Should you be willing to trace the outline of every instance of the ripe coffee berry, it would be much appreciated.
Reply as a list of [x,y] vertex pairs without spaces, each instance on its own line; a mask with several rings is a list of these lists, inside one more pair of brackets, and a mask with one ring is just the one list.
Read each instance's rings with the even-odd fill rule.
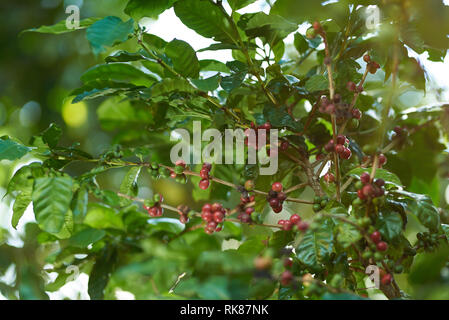
[[363,172],[365,173],[362,173],[360,177],[360,181],[364,184],[368,184],[369,183],[371,179],[369,174],[367,172]]
[[382,277],[381,282],[383,285],[387,285],[391,284],[392,280],[393,279],[391,274],[386,274]]
[[387,163],[387,159],[385,155],[383,154],[381,154],[378,156],[379,166],[382,166]]
[[373,232],[370,236],[371,240],[375,243],[377,244],[378,243],[381,241],[381,235],[379,231],[377,231]]
[[335,152],[339,154],[343,153],[345,148],[342,144],[337,144],[335,147]]
[[293,225],[289,220],[286,220],[284,224],[283,223],[282,227],[284,231],[288,231],[292,229]]
[[278,198],[271,198],[269,201],[270,206],[273,208],[278,207],[280,204],[280,202]]
[[383,252],[387,250],[388,248],[388,244],[386,242],[382,241],[378,242],[376,246],[377,250]]
[[208,179],[204,179],[200,180],[199,184],[199,188],[200,188],[204,190],[205,190],[209,187],[210,183]]
[[356,84],[354,82],[350,81],[347,84],[347,89],[352,92],[355,92],[357,87],[356,88]]
[[213,218],[216,223],[222,223],[224,220],[224,215],[221,211],[217,211],[213,213]]
[[309,224],[308,223],[304,221],[300,221],[297,225],[298,230],[302,231],[306,231],[309,227]]
[[385,181],[382,179],[376,179],[374,183],[379,187],[383,187],[385,185]]
[[363,56],[363,60],[367,63],[368,63],[372,60],[371,59],[370,55],[366,54]]
[[295,214],[294,214],[290,217],[290,221],[292,224],[296,224],[301,221],[301,217],[299,215]]
[[322,31],[322,27],[320,23],[318,21],[314,21],[316,22],[313,22],[312,26],[313,28],[316,32],[320,32]]
[[329,172],[325,174],[323,178],[326,183],[331,183],[335,182],[335,177],[331,172],[330,174]]
[[343,135],[338,135],[336,139],[337,143],[337,145],[344,145],[346,142],[346,137]]
[[343,152],[340,153],[340,158],[347,160],[351,158],[352,154],[351,150],[348,148],[344,148]]
[[209,171],[206,169],[204,168],[200,170],[200,177],[203,179],[209,179]]
[[352,117],[358,120],[360,120],[362,116],[362,112],[358,109],[354,109],[350,112],[352,113]]
[[293,266],[293,260],[291,258],[288,258],[284,259],[284,260],[283,264],[285,268],[291,268],[292,264]]
[[277,197],[277,198],[281,203],[287,199],[287,194],[283,192],[278,192]]
[[283,141],[280,146],[280,148],[282,151],[286,151],[289,147],[289,142],[287,141]]
[[276,182],[272,184],[272,190],[276,192],[281,192],[283,188],[282,184],[280,182]]
[[325,146],[324,148],[326,152],[330,152],[329,153],[334,151],[335,147],[334,142],[333,140],[330,140]]
[[364,186],[362,190],[364,196],[367,197],[373,197],[374,195],[374,189],[372,185],[368,184]]
[[286,270],[281,274],[281,278],[280,283],[281,281],[282,286],[286,286],[290,285],[292,280],[293,280],[293,275],[290,271]]

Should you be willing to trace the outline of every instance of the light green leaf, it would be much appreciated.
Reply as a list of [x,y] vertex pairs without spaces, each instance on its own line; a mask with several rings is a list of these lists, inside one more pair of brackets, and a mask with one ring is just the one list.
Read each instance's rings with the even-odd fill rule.
[[328,80],[324,75],[315,75],[311,77],[310,78],[310,79],[306,81],[305,85],[305,89],[310,92],[313,92],[327,90],[329,85]]
[[191,81],[199,90],[207,92],[216,90],[218,88],[220,79],[220,76],[221,75],[217,74],[213,76],[205,79],[191,79]]
[[27,32],[47,33],[52,34],[61,34],[65,33],[79,30],[84,29],[88,27],[97,21],[101,20],[101,18],[86,18],[88,19],[84,19],[80,20],[80,24],[78,29],[67,29],[66,24],[66,20],[63,20],[54,25],[50,26],[42,26],[38,28],[33,28],[22,31],[21,34]]
[[123,63],[111,63],[109,64],[105,64],[97,65],[89,69],[81,76],[81,80],[85,83],[89,83],[92,81],[102,81],[100,80],[110,81],[125,82],[133,84],[137,86],[145,86],[150,87],[156,80],[156,79],[140,70],[136,68],[129,64]]
[[151,229],[153,230],[164,231],[171,233],[178,234],[184,230],[185,229],[185,225],[180,222],[179,219],[167,218],[153,218],[148,220],[148,224],[151,225]]
[[[142,167],[134,166],[129,169],[122,181],[120,188],[120,193],[130,196],[136,196],[137,192],[137,181],[141,168]],[[125,206],[128,205],[133,202],[132,201],[123,197],[121,197],[120,202],[121,206]]]
[[65,222],[65,217],[70,208],[70,204],[72,197],[72,187],[73,183],[71,178],[67,177],[44,177],[35,179],[32,195],[33,207],[36,219],[41,229],[50,233],[58,233],[62,228]]
[[5,159],[8,160],[15,160],[19,159],[29,152],[31,151],[31,149],[25,146],[10,139],[6,136],[2,136],[4,137],[0,137],[0,161]]
[[223,63],[219,61],[211,59],[205,59],[199,61],[200,69],[202,71],[213,71],[226,73],[230,73],[230,69]]
[[180,0],[174,4],[175,13],[182,22],[188,27],[194,30],[199,34],[207,38],[215,38],[213,39],[220,42],[235,43],[238,36],[235,30],[233,29],[224,12],[217,6],[208,1],[188,0]]
[[171,79],[167,78],[153,86],[151,92],[152,96],[157,97],[155,96],[163,95],[177,91],[181,92],[194,93],[196,92],[196,90],[187,80],[183,79]]
[[127,5],[124,11],[127,14],[137,21],[143,17],[158,18],[156,17],[167,9],[171,7],[176,0],[130,0]]
[[165,50],[166,55],[170,58],[173,64],[174,69],[180,74],[185,77],[194,78],[198,78],[200,68],[198,60],[195,52],[193,48],[186,42],[178,39],[174,39],[166,45]]
[[133,19],[129,19],[127,22],[123,22],[120,18],[113,16],[109,16],[92,24],[87,30],[87,38],[91,45],[93,50],[94,54],[98,55],[100,53],[105,51],[107,46],[111,47],[124,41],[128,40],[129,36],[133,31],[134,21]]
[[135,85],[128,83],[118,82],[107,80],[95,80],[87,83],[81,87],[71,92],[70,95],[75,97],[72,101],[72,103],[76,103],[86,99],[90,99],[117,94],[120,92],[125,92],[132,89],[137,88]]
[[114,209],[97,203],[93,203],[88,205],[88,211],[84,221],[85,224],[93,228],[100,229],[108,229],[108,228],[124,230],[125,228],[121,215]]
[[245,7],[256,1],[257,0],[228,0],[228,2],[231,8],[235,11]]
[[15,200],[13,207],[13,214],[11,222],[11,225],[15,228],[16,228],[19,222],[25,211],[31,202],[32,198],[31,196],[32,192],[32,188],[27,188],[18,194]]
[[96,242],[102,239],[106,234],[107,233],[103,230],[89,228],[81,231],[73,235],[68,241],[68,245],[77,247],[82,248],[86,248],[91,244]]

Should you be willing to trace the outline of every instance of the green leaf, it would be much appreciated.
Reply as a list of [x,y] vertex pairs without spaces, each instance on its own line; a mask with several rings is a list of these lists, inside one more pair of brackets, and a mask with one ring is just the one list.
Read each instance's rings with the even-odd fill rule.
[[[122,181],[120,188],[120,193],[130,196],[136,196],[137,194],[137,181],[141,168],[142,167],[134,166],[129,169]],[[132,200],[121,197],[120,203],[122,207],[128,205],[133,202],[132,201]]]
[[70,208],[70,204],[72,197],[72,187],[73,183],[71,178],[67,177],[44,177],[35,179],[32,195],[33,207],[36,219],[41,229],[50,233],[58,233],[62,228],[65,222],[65,217]]
[[188,0],[180,0],[175,3],[174,7],[175,13],[184,24],[206,38],[215,38],[213,39],[220,42],[235,43],[238,36],[228,20],[224,12],[217,6],[208,1]]
[[137,86],[145,86],[150,87],[156,80],[156,79],[140,70],[136,68],[129,64],[123,63],[111,63],[109,64],[105,64],[97,65],[89,69],[81,76],[81,80],[85,83],[89,83],[92,81],[102,81],[100,80],[111,81],[124,82],[131,83]]
[[218,88],[220,79],[220,76],[221,75],[217,74],[213,76],[205,79],[191,79],[191,81],[199,90],[207,92],[216,90]]
[[230,61],[232,62],[227,62],[226,65],[231,71],[231,75],[229,76],[223,77],[220,84],[222,88],[228,92],[232,91],[235,88],[239,87],[242,83],[247,75],[248,69],[247,65],[239,61]]
[[96,258],[95,263],[93,267],[89,277],[88,288],[88,294],[92,300],[100,300],[104,298],[104,291],[109,281],[111,274],[115,270],[118,258],[117,249],[111,246],[107,246],[101,251],[100,255]]
[[73,211],[74,219],[75,223],[81,223],[84,219],[85,216],[87,212],[88,196],[88,192],[86,188],[82,187],[75,193],[75,194],[72,200],[71,207],[72,213]]
[[130,16],[137,21],[144,17],[157,18],[159,14],[163,12],[167,9],[171,7],[176,0],[150,0],[152,1],[144,0],[130,0],[124,10],[124,12]]
[[316,230],[308,230],[305,234],[296,250],[297,258],[308,267],[314,270],[320,269],[320,264],[326,261],[329,257],[333,250],[333,242],[334,238],[333,231],[334,222],[330,219],[325,219]]
[[15,230],[19,222],[25,211],[31,202],[32,198],[32,188],[27,188],[17,195],[13,207],[13,214],[11,222],[11,224]]
[[68,245],[77,247],[82,248],[86,248],[91,244],[96,242],[102,239],[106,234],[105,230],[101,230],[89,228],[81,231],[75,234],[69,239],[68,240]]
[[196,90],[189,82],[184,79],[171,79],[167,78],[153,86],[151,92],[152,96],[157,97],[155,96],[163,95],[177,91],[181,92],[194,93],[196,92]]
[[72,101],[72,103],[76,103],[86,99],[90,99],[117,94],[120,92],[124,92],[138,87],[132,84],[128,83],[118,82],[107,80],[95,80],[87,83],[81,87],[71,92],[70,95],[75,97]]
[[228,3],[231,8],[235,11],[245,7],[256,1],[257,0],[228,0]]
[[273,127],[278,128],[282,128],[286,127],[290,129],[295,132],[299,132],[303,129],[303,125],[299,122],[296,122],[290,115],[287,111],[285,107],[277,108],[267,104],[264,109],[264,113],[265,119],[271,123]]
[[125,228],[121,215],[114,209],[97,203],[93,203],[88,205],[88,211],[84,221],[85,224],[93,228],[100,229],[106,229],[110,228],[115,229],[124,230]]
[[52,34],[61,34],[78,30],[84,29],[90,26],[94,23],[102,19],[100,18],[86,18],[88,19],[84,19],[80,20],[80,24],[78,29],[67,29],[66,24],[66,20],[63,20],[54,25],[50,26],[42,26],[38,28],[33,28],[22,31],[21,34],[27,32],[47,33]]
[[66,213],[64,217],[64,223],[60,231],[56,233],[51,233],[55,236],[60,239],[65,239],[70,238],[73,233],[73,229],[74,225],[73,220],[73,214],[71,210],[69,209]]
[[129,127],[144,126],[153,123],[152,115],[150,114],[146,108],[139,108],[135,105],[132,105],[130,100],[124,100],[119,97],[113,97],[102,102],[97,111],[97,115],[101,125],[104,130],[112,130]]
[[210,59],[206,59],[204,60],[200,60],[199,63],[201,72],[202,71],[213,71],[226,73],[230,73],[230,69],[223,63],[219,61]]
[[395,190],[393,193],[401,195],[407,198],[407,210],[411,213],[417,216],[422,225],[433,231],[438,231],[440,223],[440,217],[438,209],[433,205],[432,200],[428,196],[409,192],[400,190]]
[[387,241],[391,241],[397,238],[402,232],[403,225],[403,221],[400,214],[392,211],[393,212],[382,212],[379,216],[377,220],[376,227],[380,232],[383,238],[387,240]]
[[43,139],[44,142],[48,144],[48,146],[52,149],[56,147],[59,140],[62,135],[62,129],[57,125],[53,123],[51,123],[49,127],[44,131],[42,135]]
[[127,22],[123,22],[120,18],[113,16],[109,16],[92,24],[87,30],[86,34],[87,38],[91,45],[95,55],[105,51],[107,46],[111,47],[124,41],[128,40],[129,36],[133,31],[134,21],[133,19],[129,19]]
[[314,75],[307,80],[305,84],[305,89],[310,92],[323,91],[328,89],[329,83],[327,78],[323,75]]
[[198,59],[194,50],[187,42],[181,40],[175,39],[166,45],[165,50],[166,55],[171,59],[174,68],[177,72],[185,77],[194,78],[198,78],[200,68],[199,64]]
[[29,148],[25,146],[10,139],[6,136],[2,136],[4,137],[0,137],[0,161],[5,159],[8,160],[15,160],[19,159],[32,150]]
[[130,52],[122,50],[120,50],[105,58],[106,63],[117,62],[127,62],[134,61],[145,60],[146,58],[144,54],[140,52]]
[[[337,240],[343,247],[343,248],[347,248],[358,241],[362,238],[362,236],[359,230],[353,225],[340,220],[337,220],[338,223],[336,228]],[[351,221],[356,222],[355,220],[351,219]]]
[[297,32],[294,36],[294,45],[299,54],[303,54],[309,49],[309,45],[303,35]]
[[153,218],[148,220],[148,224],[151,226],[151,230],[164,231],[170,233],[178,234],[182,232],[185,228],[185,225],[180,222],[179,219],[167,218]]
[[445,236],[446,236],[446,238],[449,242],[449,225],[447,224],[441,224],[441,226]]
[[[377,169],[376,171],[375,178],[378,179],[382,179],[384,180],[386,184],[390,184],[394,185],[398,187],[402,187],[402,183],[398,177],[395,174],[388,171],[384,169]],[[348,172],[347,176],[355,177],[353,178],[359,179],[360,175],[365,172],[370,174],[372,169],[368,168],[355,168]]]

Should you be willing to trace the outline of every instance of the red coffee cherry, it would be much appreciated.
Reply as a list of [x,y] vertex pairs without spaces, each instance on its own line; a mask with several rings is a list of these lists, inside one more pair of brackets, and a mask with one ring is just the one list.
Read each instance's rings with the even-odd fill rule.
[[272,184],[272,190],[276,192],[281,192],[283,188],[282,184],[280,182],[276,182]]
[[273,208],[278,207],[280,204],[280,202],[278,198],[271,198],[269,201],[270,206]]
[[331,173],[326,173],[323,178],[326,183],[331,183],[335,182],[335,176]]
[[378,242],[376,246],[378,251],[384,252],[385,251],[388,249],[388,244],[386,242],[382,241]]
[[336,139],[337,143],[337,145],[344,145],[346,141],[346,137],[343,135],[338,135]]
[[349,81],[346,86],[349,91],[354,92],[356,91],[356,85],[353,81]]
[[301,221],[297,224],[297,228],[301,231],[305,231],[309,228],[309,224],[305,221]]
[[371,240],[375,243],[377,244],[378,243],[381,241],[381,235],[379,231],[377,231],[373,232],[370,236]]
[[313,29],[317,32],[321,32],[322,31],[322,27],[320,23],[321,22],[316,21],[315,22],[314,21],[312,25]]
[[204,168],[200,170],[200,177],[203,179],[209,179],[209,170],[208,170],[205,168]]
[[289,268],[293,265],[293,261],[292,258],[288,258],[284,259],[284,260],[283,264],[285,268]]
[[357,191],[357,196],[362,200],[364,200],[366,198],[363,193],[363,190],[361,189]]
[[202,220],[206,222],[209,222],[213,220],[213,215],[211,211],[203,211],[201,215]]
[[387,163],[387,159],[385,155],[383,154],[381,154],[378,156],[379,166],[382,166]]
[[387,285],[391,284],[391,283],[393,279],[391,274],[386,274],[382,277],[381,282],[383,285]]
[[202,209],[203,213],[205,211],[211,211],[212,207],[211,204],[207,203],[203,205]]
[[277,206],[279,207],[273,208],[272,209],[275,214],[276,213],[280,213],[283,209],[282,205]]
[[283,192],[278,192],[277,197],[277,198],[281,203],[285,201],[287,198],[287,194]]
[[329,152],[327,153],[333,152],[335,147],[334,142],[333,140],[330,140],[325,146],[324,148],[326,152]]
[[290,217],[290,221],[292,224],[296,224],[300,222],[301,221],[301,217],[299,215],[295,214],[294,214]]
[[282,151],[286,151],[289,147],[289,142],[287,141],[283,141],[281,144],[280,148]]
[[224,214],[220,211],[215,211],[213,214],[213,218],[216,223],[222,223],[224,219]]
[[282,225],[286,224],[284,223],[287,221],[282,219],[278,221],[278,224],[282,226]]
[[351,150],[348,148],[344,148],[343,152],[341,153],[340,154],[340,158],[347,160],[351,158],[352,154]]
[[222,205],[219,203],[213,203],[211,207],[211,210],[212,212],[219,211],[222,209]]
[[286,220],[284,224],[283,223],[282,227],[284,231],[288,231],[292,229],[293,225],[290,221]]
[[211,170],[212,166],[210,163],[204,162],[202,167],[203,169],[207,169],[209,171]]
[[371,59],[370,55],[366,54],[363,56],[363,60],[367,63],[368,63],[372,60]]
[[351,111],[353,118],[354,118],[358,120],[360,120],[362,116],[362,112],[358,109],[354,109]]
[[360,177],[360,181],[364,184],[368,184],[369,183],[371,179],[369,174],[367,172],[363,172],[365,173],[362,173]]
[[202,190],[206,190],[209,187],[210,183],[208,179],[202,179],[199,183],[199,188],[204,189]]
[[370,184],[365,185],[362,189],[363,195],[366,197],[372,197],[374,194],[374,189],[372,185]]

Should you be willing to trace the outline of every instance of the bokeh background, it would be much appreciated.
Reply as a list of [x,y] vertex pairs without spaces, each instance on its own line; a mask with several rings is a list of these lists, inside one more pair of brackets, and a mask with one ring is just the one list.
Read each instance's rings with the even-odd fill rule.
[[[0,4],[0,134],[13,136],[25,143],[34,135],[42,131],[53,121],[63,128],[64,135],[61,144],[65,145],[80,144],[80,148],[94,155],[98,155],[114,142],[115,133],[103,130],[98,120],[96,111],[101,101],[90,101],[71,104],[69,92],[80,85],[79,78],[86,69],[102,60],[105,55],[117,50],[126,49],[129,44],[125,43],[110,50],[102,56],[95,57],[90,49],[83,30],[57,36],[32,33],[19,34],[25,29],[43,25],[51,25],[66,18],[65,7],[73,4],[80,7],[81,18],[112,15],[127,18],[122,12],[127,2],[116,0],[26,0],[14,1],[2,0]],[[32,231],[27,230],[26,224],[34,221],[32,210],[28,209],[16,230],[10,226],[12,199],[3,196],[8,181],[16,170],[33,159],[25,157],[18,162],[0,161],[0,244],[5,243],[24,250],[20,251],[29,262],[41,259],[36,245],[32,240]],[[410,51],[411,56],[417,57],[426,70],[427,84],[427,94],[413,93],[403,99],[407,102],[413,101],[412,105],[425,105],[429,103],[449,101],[449,56],[442,62],[432,62],[427,60],[427,52],[419,56]],[[195,50],[206,47],[213,42],[184,27],[171,9],[165,12],[156,19],[145,18],[139,22],[144,25],[153,33],[168,41],[177,38],[189,42]],[[189,190],[178,184],[162,181],[156,186],[143,186],[140,191],[143,196],[149,195],[155,190],[171,189],[167,203],[192,202]],[[77,280],[69,283],[56,292],[49,293],[50,298],[88,299],[87,290],[87,275],[81,274]],[[101,185],[119,186],[124,172],[117,170],[101,177]],[[224,51],[202,52],[197,55],[202,59],[212,58],[223,61],[232,61],[231,52]],[[268,12],[269,6],[265,0],[261,0],[239,11],[240,13],[251,12],[261,9]],[[0,282],[14,283],[16,276],[11,268],[0,278]],[[287,46],[286,55],[294,56],[293,37],[289,37],[286,41]],[[131,294],[124,292],[117,292],[117,298],[132,298]],[[444,196],[449,203],[449,187]],[[83,168],[69,168],[75,173]],[[305,30],[308,26],[304,25],[299,28]],[[26,230],[31,234],[26,237]],[[0,299],[6,298],[0,294]]]

